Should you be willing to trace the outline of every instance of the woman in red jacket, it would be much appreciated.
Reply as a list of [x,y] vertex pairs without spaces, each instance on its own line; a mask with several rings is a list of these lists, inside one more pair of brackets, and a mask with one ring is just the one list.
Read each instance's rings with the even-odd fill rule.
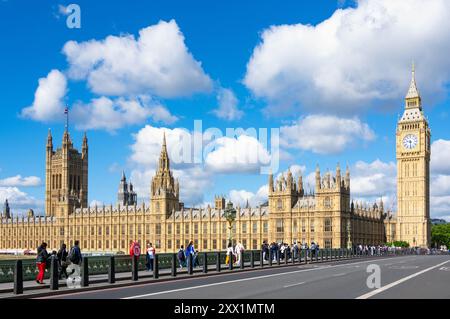
[[36,282],[40,284],[44,284],[43,280],[44,278],[47,260],[49,256],[48,257],[48,253],[46,249],[48,245],[44,242],[38,247],[37,252],[37,257],[36,261],[39,272],[36,279]]

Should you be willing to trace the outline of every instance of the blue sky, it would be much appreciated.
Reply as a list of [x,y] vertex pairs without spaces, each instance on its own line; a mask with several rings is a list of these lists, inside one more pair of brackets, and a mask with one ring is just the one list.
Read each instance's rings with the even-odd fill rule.
[[[72,2],[56,1],[27,2],[6,0],[0,2],[0,31],[2,42],[0,65],[0,132],[3,154],[0,160],[0,201],[8,197],[17,213],[31,207],[40,211],[44,197],[45,147],[47,132],[51,128],[55,144],[59,146],[64,128],[62,109],[67,104],[71,109],[71,134],[76,147],[81,147],[82,134],[87,131],[90,149],[89,202],[114,203],[121,171],[125,170],[136,185],[141,200],[146,200],[163,129],[174,144],[179,134],[176,127],[192,131],[196,120],[203,120],[203,128],[281,128],[281,151],[280,172],[291,166],[295,173],[302,172],[306,181],[318,162],[322,170],[334,169],[337,163],[351,166],[353,198],[370,201],[383,197],[388,201],[394,201],[395,185],[395,127],[411,77],[411,62],[415,59],[417,83],[423,98],[425,112],[430,122],[437,156],[432,165],[432,216],[448,218],[450,212],[450,168],[444,159],[450,155],[450,134],[446,125],[448,117],[450,65],[446,57],[450,45],[447,10],[439,10],[446,2],[405,1],[395,5],[383,0],[377,4],[372,1],[164,1],[75,1],[81,7],[81,29],[67,28],[64,8]],[[254,205],[264,200],[267,177],[249,164],[224,165],[220,161],[233,145],[239,157],[244,157],[247,149],[258,144],[256,140],[223,139],[203,165],[174,164],[175,175],[180,177],[183,201],[192,206],[212,202],[214,194],[224,194],[240,204],[248,199]],[[410,9],[410,21],[400,14]],[[110,35],[114,41],[104,41]]]

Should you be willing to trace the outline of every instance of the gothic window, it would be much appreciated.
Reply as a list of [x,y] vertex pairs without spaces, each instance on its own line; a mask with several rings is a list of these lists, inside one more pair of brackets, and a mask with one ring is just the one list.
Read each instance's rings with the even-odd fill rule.
[[199,228],[198,223],[195,223],[194,226],[194,234],[198,234],[198,230]]
[[326,232],[331,232],[332,230],[332,222],[330,218],[326,218],[324,222],[325,233]]
[[168,235],[171,235],[172,233],[172,226],[173,225],[169,224],[167,230]]
[[161,224],[156,224],[156,230],[155,231],[156,235],[161,235]]
[[247,233],[247,224],[248,223],[244,222],[242,224],[242,233],[245,234]]
[[203,225],[203,233],[206,234],[208,233],[208,225],[209,224],[205,223]]
[[324,200],[324,207],[329,208],[331,208],[331,199],[330,197],[326,197]]
[[257,233],[258,228],[257,227],[257,222],[253,222],[253,233]]
[[[181,228],[180,224],[177,224],[176,227],[176,234],[179,235],[180,233],[180,228]],[[179,246],[178,244],[177,246]]]
[[204,250],[208,249],[208,240],[203,240],[203,249],[206,249]]
[[276,222],[276,231],[277,233],[281,233],[284,232],[283,225],[283,220],[281,219],[277,219]]
[[293,233],[296,234],[298,232],[297,221],[298,220],[294,220],[293,223]]
[[263,231],[264,233],[268,233],[268,223],[266,220],[263,224]]
[[311,219],[310,224],[310,232],[314,232],[315,230],[314,219]]
[[188,235],[189,233],[189,224],[186,224],[185,227],[185,234]]
[[277,202],[277,208],[278,210],[282,210],[283,208],[283,204],[281,199],[278,199]]
[[326,246],[323,248],[328,249],[332,248],[332,240],[330,239],[325,239],[324,243],[325,245]]
[[306,232],[306,222],[304,218],[303,217],[302,222],[301,228],[302,226],[302,231],[303,233]]
[[158,201],[156,204],[156,213],[160,213],[160,204]]
[[212,227],[213,225],[212,232],[213,233],[215,233],[213,234],[217,233],[217,222],[213,222]]

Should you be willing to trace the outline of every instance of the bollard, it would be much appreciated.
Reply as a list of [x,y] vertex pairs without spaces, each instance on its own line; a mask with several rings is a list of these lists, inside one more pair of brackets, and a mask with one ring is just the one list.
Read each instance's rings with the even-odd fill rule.
[[114,284],[115,282],[115,257],[113,256],[112,255],[109,259],[108,276],[108,283],[110,284]]
[[58,261],[56,257],[57,256],[52,255],[51,258],[50,277],[50,290],[58,290],[59,288],[59,282],[58,265]]
[[285,251],[285,255],[284,253],[285,257],[285,265],[288,265],[288,255],[286,249]]
[[240,269],[244,269],[245,267],[244,258],[245,256],[243,252],[241,250],[240,255]]
[[14,281],[14,286],[13,293],[17,295],[18,294],[23,294],[23,267],[22,260],[17,260],[15,264]]
[[308,264],[308,249],[305,249],[304,253],[305,263],[306,264]]
[[171,275],[172,277],[176,277],[177,275],[177,254],[173,253],[175,254],[172,254],[171,271]]
[[88,261],[88,257],[84,257],[82,261],[82,274],[81,283],[82,287],[88,287],[89,285],[89,272]]
[[138,281],[138,257],[134,255],[133,254],[132,261],[132,281]]
[[280,254],[281,256],[279,248],[276,252],[277,265],[279,266],[281,262],[280,259],[281,258]]
[[229,254],[229,264],[228,262],[229,270],[232,271],[233,269],[233,254],[231,251]]
[[207,253],[205,253],[207,252],[203,253],[203,273],[208,273],[208,266]]
[[272,266],[272,262],[273,258],[272,254],[272,250],[270,248],[269,253],[269,264],[268,262],[269,266]]
[[221,267],[220,252],[217,252],[216,257],[216,271],[219,272],[221,271]]
[[254,253],[255,252],[251,251],[250,258],[250,268],[254,268],[255,266]]
[[264,266],[264,251],[261,250],[260,257],[260,268],[263,268]]
[[293,248],[292,253],[292,264],[295,264],[296,262],[296,255],[297,255],[295,250]]
[[188,273],[189,275],[193,275],[194,269],[193,260],[193,256],[191,253],[188,258]]
[[159,277],[159,255],[155,254],[154,257],[153,264],[154,262],[153,269],[153,277],[154,279],[158,279]]
[[320,250],[320,262],[323,262],[323,250]]

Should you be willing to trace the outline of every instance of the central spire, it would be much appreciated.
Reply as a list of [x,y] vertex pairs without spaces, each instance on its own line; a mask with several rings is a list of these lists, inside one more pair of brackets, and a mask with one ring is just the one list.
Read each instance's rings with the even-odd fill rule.
[[169,158],[168,155],[166,141],[166,136],[164,131],[163,133],[163,142],[160,156],[159,163],[159,171],[168,171],[170,168]]
[[412,66],[412,75],[410,85],[406,96],[405,99],[406,108],[420,108],[421,110],[421,98],[417,86],[415,78],[415,65],[413,61]]

